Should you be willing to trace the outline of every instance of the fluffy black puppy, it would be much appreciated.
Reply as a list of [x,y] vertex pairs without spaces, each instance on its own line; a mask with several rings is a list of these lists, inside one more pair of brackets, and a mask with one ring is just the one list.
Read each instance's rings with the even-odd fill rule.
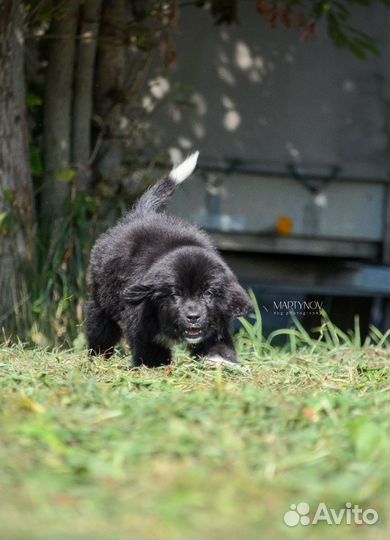
[[92,353],[109,356],[122,334],[127,339],[131,349],[134,364],[153,367],[171,363],[171,347],[174,342],[185,342],[196,357],[207,357],[213,361],[237,363],[237,359],[229,329],[230,318],[246,314],[252,307],[248,296],[205,234],[189,223],[164,213],[165,206],[178,185],[193,172],[199,155],[195,152],[145,193],[131,211],[115,226],[99,237],[91,253],[88,278],[89,296],[86,307],[87,333],[89,347]]

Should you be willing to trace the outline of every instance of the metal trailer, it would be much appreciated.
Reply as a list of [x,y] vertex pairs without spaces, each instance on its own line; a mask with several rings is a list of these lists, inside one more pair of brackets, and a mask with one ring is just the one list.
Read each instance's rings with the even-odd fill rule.
[[[316,42],[300,43],[295,33],[281,29],[271,32],[254,10],[251,2],[240,5],[241,25],[227,28],[214,27],[208,15],[197,8],[182,9],[181,32],[177,42],[178,60],[171,82],[158,77],[150,82],[151,95],[156,100],[177,94],[181,81],[192,86],[187,109],[178,99],[155,115],[154,128],[161,146],[169,146],[172,159],[178,159],[196,147],[201,153],[200,165],[194,179],[184,185],[174,197],[170,210],[193,221],[209,231],[241,279],[255,288],[266,312],[271,311],[276,298],[321,298],[342,327],[350,324],[353,312],[359,312],[366,326],[372,322],[383,329],[389,326],[390,195],[389,160],[389,88],[386,64],[388,16],[384,8],[356,11],[355,24],[372,33],[382,53],[380,57],[361,61],[347,51],[336,49],[321,27]],[[269,327],[285,324],[286,320],[269,317]]]

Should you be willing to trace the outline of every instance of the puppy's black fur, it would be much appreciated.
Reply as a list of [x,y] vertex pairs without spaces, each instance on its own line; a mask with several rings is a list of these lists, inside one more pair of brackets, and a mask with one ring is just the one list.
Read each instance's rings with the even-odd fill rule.
[[191,224],[163,212],[166,204],[176,188],[192,171],[198,156],[194,154],[144,194],[133,209],[115,226],[99,237],[91,253],[88,277],[89,297],[86,305],[87,333],[89,347],[92,353],[109,356],[122,334],[127,340],[131,349],[134,364],[152,367],[171,363],[171,345],[175,342],[186,342],[194,356],[216,358],[220,361],[238,362],[229,330],[229,323],[232,318],[247,313],[251,308],[250,300],[227,265],[221,258],[206,235]]

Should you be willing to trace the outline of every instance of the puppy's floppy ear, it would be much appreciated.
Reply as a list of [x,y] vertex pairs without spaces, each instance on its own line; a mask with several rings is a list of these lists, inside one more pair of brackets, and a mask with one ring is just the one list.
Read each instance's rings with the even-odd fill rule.
[[236,280],[232,280],[227,286],[226,294],[227,298],[226,312],[229,316],[236,317],[242,316],[246,314],[253,309],[252,303],[247,293],[239,284]]
[[147,281],[148,282],[142,282],[136,283],[125,288],[122,293],[122,298],[128,302],[132,304],[138,304],[142,302],[149,297],[150,299],[154,294],[155,290],[154,286],[151,282]]
[[156,300],[164,296],[169,289],[169,286],[163,278],[163,277],[156,272],[148,272],[146,276],[141,280],[125,288],[122,293],[122,298],[129,303],[134,304],[139,304],[147,299],[152,300]]

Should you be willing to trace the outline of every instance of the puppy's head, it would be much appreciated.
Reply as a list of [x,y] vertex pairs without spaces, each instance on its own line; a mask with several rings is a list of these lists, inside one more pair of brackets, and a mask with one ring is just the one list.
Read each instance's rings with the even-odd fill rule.
[[147,301],[155,304],[159,322],[160,332],[168,338],[185,341],[190,344],[195,344],[199,343],[218,330],[228,318],[241,316],[247,313],[252,307],[249,297],[230,270],[226,266],[216,255],[199,248],[183,248],[154,266],[145,276],[143,280],[127,288],[124,293],[126,301],[136,304]]

